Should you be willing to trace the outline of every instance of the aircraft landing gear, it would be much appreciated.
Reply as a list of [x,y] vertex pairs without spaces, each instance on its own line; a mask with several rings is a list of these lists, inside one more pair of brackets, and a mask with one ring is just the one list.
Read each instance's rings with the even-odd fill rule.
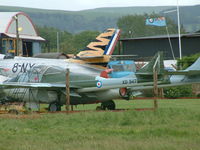
[[48,109],[50,112],[61,111],[61,105],[58,103],[54,102],[50,104],[49,105]]
[[106,101],[101,103],[101,109],[103,110],[107,110],[105,109],[110,110],[115,110],[116,107],[114,101],[110,100],[111,101]]

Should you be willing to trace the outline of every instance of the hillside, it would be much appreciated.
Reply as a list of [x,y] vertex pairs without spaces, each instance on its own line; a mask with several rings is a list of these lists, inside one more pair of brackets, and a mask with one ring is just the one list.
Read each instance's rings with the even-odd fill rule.
[[[162,7],[131,7],[105,8],[101,8],[79,11],[72,11],[54,10],[36,9],[30,8],[16,7],[12,7],[0,6],[0,11],[3,12],[18,11],[22,11],[28,14],[32,19],[34,23],[38,26],[43,26],[54,27],[59,29],[68,31],[72,33],[77,33],[86,30],[96,30],[101,31],[109,27],[116,27],[116,23],[119,17],[126,15],[144,14],[157,13],[161,13],[165,11],[170,9],[174,9],[175,7],[170,6]],[[199,30],[200,27],[198,19],[200,15],[200,4],[199,6],[195,6],[191,7],[192,6],[183,7],[180,9],[182,14],[181,15],[181,19],[183,23],[184,23],[187,31],[194,31]],[[171,13],[173,14],[167,14],[167,15],[175,20],[176,20],[176,16],[175,13]]]

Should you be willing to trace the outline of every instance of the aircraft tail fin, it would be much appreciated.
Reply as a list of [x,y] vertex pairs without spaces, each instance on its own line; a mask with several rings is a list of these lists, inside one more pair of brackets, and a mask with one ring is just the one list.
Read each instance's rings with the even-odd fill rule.
[[168,75],[183,75],[188,77],[191,76],[195,76],[200,74],[200,56],[193,64],[184,70],[180,70],[171,72],[167,72]]
[[104,32],[100,34],[100,35],[96,37],[96,40],[88,44],[85,49],[78,53],[77,56],[81,58],[87,57],[91,57],[107,55],[112,55],[113,52],[118,40],[120,36],[120,30],[118,29],[111,28],[109,29],[108,29]]
[[154,65],[155,65],[157,73],[159,74],[157,75],[165,73],[164,72],[164,67],[163,56],[163,52],[158,52],[151,60],[151,61],[137,72],[137,74],[152,75],[153,73],[153,69]]
[[167,74],[172,75],[170,78],[170,82],[174,84],[174,83],[178,83],[179,85],[183,85],[187,83],[187,84],[200,83],[200,77],[199,79],[200,71],[200,58],[198,58],[193,64],[184,70],[180,70],[172,72],[167,72]]
[[183,75],[183,77],[190,77],[199,76],[200,72],[200,56],[193,64],[186,69],[184,70],[180,70],[171,72],[167,72],[168,75]]
[[193,64],[186,69],[187,71],[194,70],[200,70],[200,56]]

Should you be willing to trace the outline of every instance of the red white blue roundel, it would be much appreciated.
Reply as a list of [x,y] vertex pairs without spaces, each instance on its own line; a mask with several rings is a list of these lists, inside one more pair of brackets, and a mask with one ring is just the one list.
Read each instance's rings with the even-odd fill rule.
[[100,88],[102,87],[102,82],[100,81],[99,80],[96,84],[97,87]]

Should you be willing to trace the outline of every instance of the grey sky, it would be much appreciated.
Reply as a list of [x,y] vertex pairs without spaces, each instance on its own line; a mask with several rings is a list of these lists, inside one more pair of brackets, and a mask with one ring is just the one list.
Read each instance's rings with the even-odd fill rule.
[[[103,7],[113,7],[132,6],[162,6],[175,5],[177,4],[177,0],[0,0],[0,5],[13,6],[29,7],[34,8],[52,9],[65,10],[79,10],[96,8]],[[180,5],[195,5],[200,4],[200,0],[178,0]]]

